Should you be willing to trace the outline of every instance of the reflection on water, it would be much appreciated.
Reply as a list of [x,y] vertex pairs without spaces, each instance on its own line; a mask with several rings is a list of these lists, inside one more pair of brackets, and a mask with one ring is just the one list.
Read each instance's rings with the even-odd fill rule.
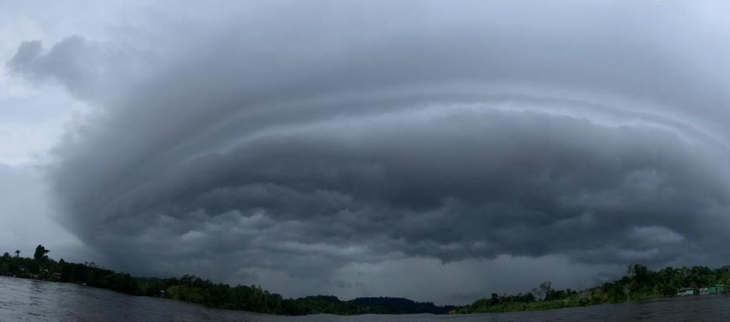
[[272,322],[390,322],[443,321],[465,322],[550,321],[730,321],[730,296],[709,296],[680,298],[638,303],[632,303],[536,312],[521,312],[501,314],[446,316],[423,315],[401,315],[397,316],[369,315],[346,317],[319,315],[300,317],[277,317],[236,311],[216,310],[170,300],[129,296],[105,290],[68,284],[0,277],[0,321],[46,321],[50,322],[65,321],[113,321],[243,321]]

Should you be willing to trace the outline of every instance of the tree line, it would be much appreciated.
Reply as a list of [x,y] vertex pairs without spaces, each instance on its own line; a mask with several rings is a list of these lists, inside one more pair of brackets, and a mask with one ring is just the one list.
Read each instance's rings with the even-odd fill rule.
[[546,282],[528,292],[511,295],[493,293],[490,297],[480,299],[469,305],[460,307],[452,306],[438,306],[429,302],[416,302],[405,298],[373,297],[343,301],[334,296],[318,295],[294,299],[286,298],[253,285],[249,286],[243,285],[232,286],[189,275],[178,278],[142,278],[104,268],[92,263],[72,263],[62,260],[56,261],[48,257],[49,250],[39,244],[32,258],[20,257],[20,251],[15,251],[13,256],[6,252],[0,259],[0,275],[79,284],[111,290],[131,295],[168,298],[203,305],[207,307],[283,315],[330,314],[347,315],[365,314],[454,313],[486,313],[551,309],[592,305],[675,296],[680,289],[689,288],[696,290],[703,287],[730,283],[730,266],[716,269],[700,266],[675,268],[669,267],[655,272],[642,265],[630,265],[626,276],[618,280],[580,291],[568,289],[554,289],[551,283]]
[[633,300],[644,300],[663,297],[673,297],[682,289],[693,289],[695,294],[701,288],[716,285],[725,285],[730,284],[730,265],[714,270],[704,266],[684,267],[678,268],[668,267],[655,272],[640,264],[634,264],[629,266],[626,276],[618,280],[580,291],[568,289],[563,290],[553,289],[549,282],[545,282],[530,292],[513,295],[499,295],[494,293],[488,298],[479,299],[470,305],[458,309],[456,313],[486,313],[520,311],[539,310],[617,303]]
[[15,251],[15,256],[5,253],[0,259],[0,275],[60,282],[73,283],[111,290],[131,295],[168,298],[203,305],[208,307],[282,315],[331,314],[346,315],[367,314],[446,313],[457,308],[450,306],[437,306],[429,302],[417,302],[400,298],[360,298],[349,301],[343,301],[334,296],[317,295],[293,299],[283,297],[254,285],[248,286],[243,285],[233,286],[214,282],[191,275],[185,275],[179,278],[149,278],[133,277],[125,273],[120,273],[99,266],[94,263],[72,263],[62,260],[56,261],[46,256],[50,251],[39,244],[32,259],[20,257],[20,251]]

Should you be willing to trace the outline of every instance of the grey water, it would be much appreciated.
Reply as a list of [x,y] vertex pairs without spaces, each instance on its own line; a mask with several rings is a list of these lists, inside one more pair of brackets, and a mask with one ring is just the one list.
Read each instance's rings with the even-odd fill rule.
[[368,315],[345,317],[326,315],[316,315],[300,317],[271,316],[245,312],[211,309],[196,305],[171,300],[145,297],[130,296],[106,290],[70,284],[0,277],[0,321],[46,321],[50,322],[103,321],[113,322],[122,321],[221,321],[292,322],[387,322],[446,321],[463,322],[552,321],[730,321],[730,297],[718,295],[690,297],[651,301],[534,312],[521,312],[498,314],[458,315]]

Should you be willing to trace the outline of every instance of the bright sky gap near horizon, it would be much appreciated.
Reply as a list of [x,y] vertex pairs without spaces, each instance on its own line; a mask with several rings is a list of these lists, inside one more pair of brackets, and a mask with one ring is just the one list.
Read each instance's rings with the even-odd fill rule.
[[624,273],[629,263],[640,262],[651,267],[730,264],[730,22],[728,1],[576,0],[534,1],[197,1],[0,1],[0,252],[19,250],[28,256],[38,243],[49,247],[51,258],[95,262],[137,275],[167,276],[189,273],[232,284],[255,284],[288,297],[327,293],[346,299],[361,296],[400,296],[443,304],[464,304],[493,293],[518,293],[550,280],[558,288],[584,288]]

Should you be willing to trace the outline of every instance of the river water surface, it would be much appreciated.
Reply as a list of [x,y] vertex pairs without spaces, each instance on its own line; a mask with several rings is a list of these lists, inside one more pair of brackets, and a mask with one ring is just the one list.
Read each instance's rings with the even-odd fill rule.
[[535,312],[446,316],[428,315],[367,315],[348,317],[317,315],[298,317],[269,316],[244,312],[210,309],[195,305],[163,299],[129,296],[105,290],[70,284],[0,277],[0,322],[23,321],[94,321],[114,322],[121,321],[213,321],[308,322],[402,322],[431,321],[475,322],[479,321],[496,322],[519,321],[720,321],[730,321],[730,296],[708,296],[679,298],[638,303],[631,303]]

